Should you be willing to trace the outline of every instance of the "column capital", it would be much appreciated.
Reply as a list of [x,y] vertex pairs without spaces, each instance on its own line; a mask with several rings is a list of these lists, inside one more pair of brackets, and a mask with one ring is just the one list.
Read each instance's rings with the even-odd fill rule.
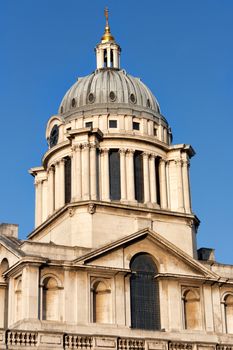
[[90,149],[97,149],[97,144],[95,143],[91,143],[90,145]]
[[121,150],[120,148],[118,152],[121,154],[126,154],[127,150],[122,148]]
[[135,150],[131,149],[127,149],[126,154],[127,152],[127,155],[133,156],[135,152]]
[[186,167],[190,167],[190,161],[188,160],[182,160],[182,166]]
[[88,143],[83,143],[82,145],[82,149],[89,149],[90,148],[90,144]]
[[177,158],[178,159],[174,159],[175,164],[178,166],[182,166],[183,162],[181,159]]
[[108,154],[109,150],[108,148],[100,148],[100,153],[103,154]]
[[160,158],[160,164],[166,164],[168,161],[162,158]]
[[41,185],[43,181],[42,179],[36,179],[34,182],[35,186]]
[[156,158],[156,155],[152,153],[149,154],[149,159],[151,159],[151,160]]
[[150,154],[149,152],[143,152],[142,155],[144,158],[149,158]]
[[51,164],[49,168],[47,169],[47,173],[54,172],[55,172],[55,164]]

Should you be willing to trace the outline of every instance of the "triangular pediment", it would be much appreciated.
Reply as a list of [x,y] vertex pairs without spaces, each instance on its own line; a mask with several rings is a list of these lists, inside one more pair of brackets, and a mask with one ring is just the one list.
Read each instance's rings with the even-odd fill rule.
[[[0,281],[3,281],[2,273],[6,271],[9,268],[16,264],[23,255],[19,248],[19,242],[15,239],[4,235],[0,235],[0,258],[1,256],[0,265]],[[2,264],[2,263],[4,262],[4,268]]]
[[185,277],[194,276],[207,279],[215,279],[219,277],[218,275],[214,273],[204,266],[198,261],[189,255],[157,233],[148,228],[137,232],[93,251],[76,260],[75,264],[80,265],[106,267],[116,269],[122,269],[126,270],[130,268],[130,261],[134,255],[143,252],[151,254],[153,256],[158,268],[159,273],[169,276],[183,276]]

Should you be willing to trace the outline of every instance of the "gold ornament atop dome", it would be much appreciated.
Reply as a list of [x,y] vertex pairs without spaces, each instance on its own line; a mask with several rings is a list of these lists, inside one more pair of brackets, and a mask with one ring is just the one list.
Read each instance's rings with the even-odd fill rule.
[[104,43],[111,41],[114,41],[115,40],[110,31],[109,21],[108,20],[109,17],[108,12],[109,14],[108,8],[105,8],[104,13],[106,20],[105,31],[103,36],[102,37],[101,42]]

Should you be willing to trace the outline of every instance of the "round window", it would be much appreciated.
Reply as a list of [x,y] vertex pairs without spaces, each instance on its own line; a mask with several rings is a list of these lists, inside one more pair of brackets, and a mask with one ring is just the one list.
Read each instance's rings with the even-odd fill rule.
[[115,92],[111,91],[109,94],[109,97],[112,102],[114,102],[116,100],[116,96]]
[[89,93],[88,98],[89,103],[93,103],[95,99],[95,97],[93,93]]
[[74,107],[76,106],[76,101],[74,97],[71,102],[71,106]]
[[136,97],[132,92],[130,95],[130,102],[135,104],[136,102]]

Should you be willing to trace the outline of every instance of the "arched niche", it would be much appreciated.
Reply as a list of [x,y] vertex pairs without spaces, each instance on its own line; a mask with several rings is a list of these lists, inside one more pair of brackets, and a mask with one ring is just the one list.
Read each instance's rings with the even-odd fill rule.
[[198,289],[190,288],[191,289],[186,289],[183,293],[183,299],[184,319],[184,323],[185,329],[192,330],[201,330],[202,328],[202,318],[201,313],[200,296],[200,292]]
[[15,321],[21,320],[22,318],[22,278],[20,275],[15,281]]
[[92,290],[93,310],[92,312],[93,316],[93,322],[98,323],[111,323],[112,321],[112,306],[111,293],[111,289],[107,280],[103,279],[99,279],[101,280],[97,280],[92,283]]
[[224,307],[225,315],[226,333],[228,333],[233,334],[233,294],[227,294],[224,299]]
[[154,330],[160,330],[160,312],[159,291],[159,287],[158,283],[154,278],[158,271],[157,267],[152,256],[146,253],[141,253],[133,257],[131,261],[130,266],[132,273],[130,280],[130,288],[131,310],[131,328]]
[[5,282],[5,281],[3,277],[3,273],[8,270],[9,266],[9,263],[7,258],[5,258],[1,261],[0,268],[0,282]]
[[60,312],[59,311],[61,307],[60,302],[60,289],[58,279],[53,276],[46,276],[42,281],[42,320],[55,321],[59,321]]

